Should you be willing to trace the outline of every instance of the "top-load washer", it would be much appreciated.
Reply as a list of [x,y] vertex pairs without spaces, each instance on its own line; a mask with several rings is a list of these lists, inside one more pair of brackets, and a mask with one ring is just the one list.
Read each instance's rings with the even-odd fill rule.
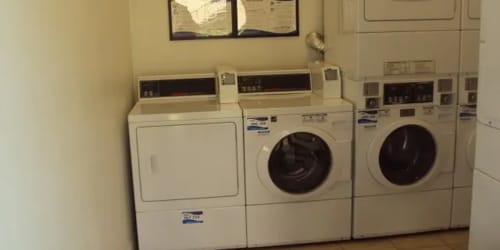
[[365,238],[445,229],[450,226],[456,115],[456,76],[441,77],[440,76],[402,79],[388,79],[361,83],[347,81],[344,87],[344,98],[355,102],[355,140],[354,173],[353,238]]
[[181,249],[217,249],[246,247],[245,197],[243,155],[242,113],[238,103],[219,104],[216,99],[215,74],[150,77],[139,78],[139,100],[128,116],[136,217],[139,246],[140,250]]
[[311,93],[310,70],[283,70],[266,72],[239,72],[240,102],[244,117],[245,158],[248,247],[308,243],[349,239],[351,235],[351,207],[352,187],[351,176],[352,104],[338,98],[325,100]]
[[[399,1],[395,0],[324,0],[325,43],[327,47],[324,61],[340,66],[343,72],[343,76],[352,80],[361,80],[384,77],[447,74],[457,74],[459,66],[460,34],[460,0],[452,0]],[[431,15],[439,15],[443,13],[447,16],[442,20]],[[424,20],[426,15],[430,15],[426,21],[420,20],[420,15]],[[351,20],[358,20],[356,24]],[[365,14],[370,15],[368,20]]]

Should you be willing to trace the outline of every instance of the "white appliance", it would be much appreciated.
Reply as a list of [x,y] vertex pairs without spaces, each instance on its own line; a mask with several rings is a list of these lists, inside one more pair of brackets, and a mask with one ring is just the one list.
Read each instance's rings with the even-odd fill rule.
[[181,249],[217,249],[246,247],[246,238],[242,114],[238,104],[218,104],[215,94],[215,74],[150,77],[139,78],[139,101],[128,115],[136,217],[139,246],[140,250]]
[[351,239],[351,204],[352,200],[351,163],[352,131],[352,104],[340,99],[324,99],[311,94],[309,70],[294,70],[292,71],[258,72],[240,72],[240,87],[246,91],[241,91],[240,103],[244,116],[245,158],[248,247],[307,243]]
[[369,0],[324,0],[325,40],[326,46],[325,61],[342,67],[344,77],[354,80],[362,80],[380,77],[385,77],[429,74],[456,74],[459,68],[460,32],[460,0],[436,0],[414,1],[384,0],[373,1]]
[[470,214],[472,190],[472,178],[475,159],[476,131],[476,105],[474,104],[469,105],[465,104],[458,105],[457,135],[456,142],[455,165],[454,176],[453,203],[451,225],[452,228],[468,227],[470,222]]
[[312,83],[312,91],[317,95],[323,98],[341,98],[342,94],[342,87],[340,69],[338,66],[331,65],[324,62],[316,61],[318,62],[313,62],[308,65],[311,71]]
[[[390,32],[405,31],[458,30],[460,25],[460,9],[461,0],[414,0],[410,1],[406,0],[326,0],[325,4],[330,2],[338,6],[339,10],[342,14],[342,25],[346,31],[365,33],[368,32]],[[327,7],[328,11],[334,10]]]
[[479,14],[480,0],[463,0],[462,22],[460,60],[459,86],[458,90],[459,94],[458,102],[457,139],[456,146],[453,203],[451,226],[453,228],[468,227],[470,220],[470,213],[472,190],[472,180],[474,164],[474,157],[476,137],[475,126],[476,128],[476,107],[478,95],[478,79],[477,74],[479,66]]
[[480,16],[481,0],[462,0],[462,20],[461,29],[464,30],[479,30],[480,26]]
[[237,71],[233,67],[221,65],[216,68],[217,80],[217,94],[219,103],[238,103],[238,84]]
[[364,238],[445,229],[449,227],[451,212],[456,113],[456,77],[447,77],[396,79],[361,82],[348,81],[344,86],[344,97],[356,104],[355,121],[354,188],[353,217],[353,238]]
[[482,0],[481,13],[481,31],[479,84],[478,115],[477,138],[476,161],[474,174],[470,239],[469,250],[495,250],[500,246],[500,239],[498,235],[500,228],[500,169],[499,165],[500,159],[500,118],[498,93],[500,93],[500,86],[497,75],[500,70],[498,62],[500,55],[500,34],[497,29],[500,24],[500,17],[497,12],[500,7],[500,1],[494,0]]

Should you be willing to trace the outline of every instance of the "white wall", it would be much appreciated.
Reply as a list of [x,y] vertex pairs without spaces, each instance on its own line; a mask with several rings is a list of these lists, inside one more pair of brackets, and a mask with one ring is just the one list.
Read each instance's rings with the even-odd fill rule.
[[124,0],[3,0],[0,9],[0,247],[7,250],[130,250],[133,246],[133,229],[128,177],[129,173],[126,135],[126,116],[132,101],[132,82],[128,14],[128,2]]
[[144,75],[161,74],[197,73],[214,71],[216,65],[225,63],[233,65],[240,69],[269,69],[306,67],[308,61],[315,59],[320,55],[308,48],[305,43],[305,36],[311,31],[322,31],[322,0],[299,0],[300,37],[262,38],[240,39],[226,39],[187,41],[170,41],[169,36],[167,0],[130,0],[133,56],[133,66],[135,76]]

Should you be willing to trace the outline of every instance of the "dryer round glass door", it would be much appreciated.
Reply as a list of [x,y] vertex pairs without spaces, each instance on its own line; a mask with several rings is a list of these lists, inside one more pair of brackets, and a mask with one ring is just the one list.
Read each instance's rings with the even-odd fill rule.
[[430,173],[436,160],[437,146],[433,136],[426,128],[416,125],[407,125],[398,128],[389,134],[382,145],[379,156],[379,163],[382,173],[388,181],[394,184],[404,186],[414,184],[418,182]]
[[285,192],[295,194],[302,194],[310,192],[321,186],[330,174],[331,169],[332,157],[330,149],[325,141],[318,136],[311,133],[301,132],[297,132],[289,135],[281,139],[274,147],[270,155],[268,166],[269,174],[273,183],[280,189]]

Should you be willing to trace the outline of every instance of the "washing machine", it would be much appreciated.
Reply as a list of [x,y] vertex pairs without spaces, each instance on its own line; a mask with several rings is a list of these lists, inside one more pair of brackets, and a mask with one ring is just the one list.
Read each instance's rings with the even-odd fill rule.
[[457,74],[459,66],[460,32],[460,23],[461,19],[460,10],[461,0],[396,1],[392,0],[324,0],[324,9],[325,41],[327,48],[324,61],[341,66],[344,77],[354,80],[360,80],[383,77],[446,74]]
[[353,210],[353,238],[366,238],[429,231],[449,228],[451,215],[455,134],[457,76],[440,76],[403,79],[399,78],[362,82],[347,80],[344,85],[344,97],[356,104],[355,113],[354,195]]
[[139,100],[128,115],[136,218],[139,249],[143,250],[178,249],[218,249],[246,247],[245,194],[244,177],[242,111],[237,103],[219,104],[215,95],[216,86],[215,74],[145,77],[139,79]]
[[478,71],[479,65],[480,29],[480,0],[463,0],[462,22],[460,60],[459,86],[458,90],[457,125],[457,135],[455,165],[452,218],[451,223],[451,228],[459,228],[468,227],[470,222],[472,187],[473,170],[474,165],[476,118],[476,106],[478,95]]
[[308,243],[351,239],[351,204],[352,200],[351,163],[352,131],[353,117],[352,104],[339,98],[323,99],[311,93],[311,78],[309,70],[283,70],[264,72],[239,72],[240,96],[240,104],[244,116],[245,160],[248,246],[253,247]]
[[470,219],[472,198],[472,187],[473,171],[475,164],[476,127],[477,120],[476,117],[476,104],[471,104],[469,105],[459,105],[457,110],[458,114],[456,147],[454,181],[452,218],[451,223],[451,228],[459,228],[468,227],[470,223]]

